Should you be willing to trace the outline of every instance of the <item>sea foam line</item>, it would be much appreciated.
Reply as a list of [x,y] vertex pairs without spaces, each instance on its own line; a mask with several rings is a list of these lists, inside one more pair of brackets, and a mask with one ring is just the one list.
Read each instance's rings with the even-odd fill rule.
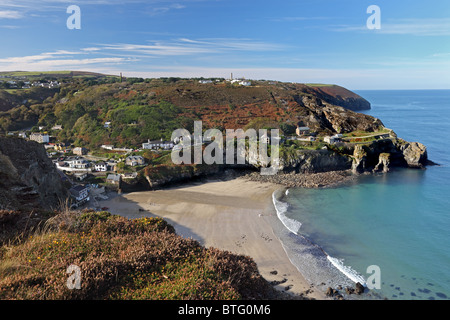
[[291,232],[297,235],[302,224],[300,222],[293,219],[288,218],[285,214],[289,208],[289,204],[281,201],[277,200],[276,195],[276,190],[272,195],[273,203],[279,219],[286,228]]
[[[285,214],[289,208],[289,204],[278,200],[276,195],[277,191],[272,194],[273,203],[279,219],[286,228],[291,232],[297,235],[302,225],[301,222],[288,218]],[[326,253],[323,249],[319,247],[326,256],[328,261],[349,279],[355,283],[360,283],[364,286],[366,286],[366,282],[364,278],[356,271],[350,267],[344,265],[343,261],[336,258],[332,257]],[[285,194],[288,195],[288,190],[286,190]]]
[[364,286],[366,286],[366,282],[364,278],[356,271],[350,267],[343,264],[343,261],[333,257],[327,255],[327,259],[342,273],[348,278],[353,281],[353,282],[358,283],[358,282]]

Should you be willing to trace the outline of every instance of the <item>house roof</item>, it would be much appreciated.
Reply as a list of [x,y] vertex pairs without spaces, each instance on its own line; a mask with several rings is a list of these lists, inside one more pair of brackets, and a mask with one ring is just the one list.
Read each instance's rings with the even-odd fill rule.
[[119,181],[121,176],[117,174],[110,174],[107,176],[107,180]]

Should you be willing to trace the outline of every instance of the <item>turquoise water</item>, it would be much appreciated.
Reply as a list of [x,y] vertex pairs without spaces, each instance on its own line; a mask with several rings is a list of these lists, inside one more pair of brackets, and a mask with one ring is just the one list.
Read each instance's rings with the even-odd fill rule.
[[[301,223],[298,234],[324,250],[329,256],[339,259],[351,272],[368,279],[372,273],[366,269],[374,264],[380,268],[381,288],[370,290],[372,294],[390,299],[450,299],[450,162],[449,158],[450,140],[447,134],[450,130],[450,90],[429,91],[359,91],[358,93],[372,103],[372,110],[365,112],[381,119],[385,125],[406,140],[422,142],[427,146],[429,158],[440,165],[429,167],[425,170],[409,169],[396,169],[387,174],[361,177],[356,183],[337,188],[316,190],[312,189],[292,189],[282,198],[290,205],[284,216]],[[300,271],[310,272],[312,281],[335,285],[345,281],[342,277],[336,278],[336,271],[324,271],[320,278],[306,266],[299,266]],[[291,252],[293,262],[303,264],[295,255],[296,248],[306,249],[292,234],[285,233],[282,238]],[[323,259],[317,264],[324,269],[334,268]],[[324,281],[325,276],[335,277],[333,281]]]

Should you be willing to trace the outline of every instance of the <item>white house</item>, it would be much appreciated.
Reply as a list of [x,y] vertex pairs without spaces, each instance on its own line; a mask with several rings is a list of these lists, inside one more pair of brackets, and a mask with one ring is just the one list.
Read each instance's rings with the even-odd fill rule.
[[88,169],[90,165],[89,161],[88,161],[84,159],[74,159],[76,160],[71,160],[67,161],[67,165],[68,164],[70,168],[79,169]]
[[160,149],[169,150],[173,149],[174,145],[174,142],[170,141],[163,141],[163,139],[159,140],[155,140],[151,141],[149,139],[148,142],[142,144],[142,149]]
[[102,145],[101,148],[108,150],[113,150],[114,149],[114,145]]
[[104,162],[98,162],[100,163],[96,163],[94,167],[96,171],[103,172],[109,171],[108,170],[108,165]]
[[109,122],[105,122],[104,124],[104,128],[110,128],[111,126],[111,122],[107,121]]
[[90,200],[89,195],[89,190],[87,187],[80,185],[76,185],[69,190],[72,197],[72,207],[77,207],[89,201]]
[[331,144],[333,144],[342,140],[340,139],[344,136],[341,134],[337,134],[330,137],[331,136],[328,136],[324,137],[324,142]]
[[30,140],[32,140],[41,143],[49,143],[49,136],[48,134],[38,133],[32,133],[30,136]]
[[252,83],[250,81],[244,80],[238,83],[241,85],[244,86],[251,86]]

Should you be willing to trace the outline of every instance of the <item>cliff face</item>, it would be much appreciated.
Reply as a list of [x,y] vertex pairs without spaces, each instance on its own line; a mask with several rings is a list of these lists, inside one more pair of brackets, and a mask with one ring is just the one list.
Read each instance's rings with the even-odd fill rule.
[[60,200],[65,200],[68,196],[67,191],[63,184],[59,175],[50,159],[47,156],[43,146],[33,141],[28,141],[18,138],[6,138],[0,137],[0,210],[31,210],[40,208],[45,209],[50,209],[55,208],[60,204]]

